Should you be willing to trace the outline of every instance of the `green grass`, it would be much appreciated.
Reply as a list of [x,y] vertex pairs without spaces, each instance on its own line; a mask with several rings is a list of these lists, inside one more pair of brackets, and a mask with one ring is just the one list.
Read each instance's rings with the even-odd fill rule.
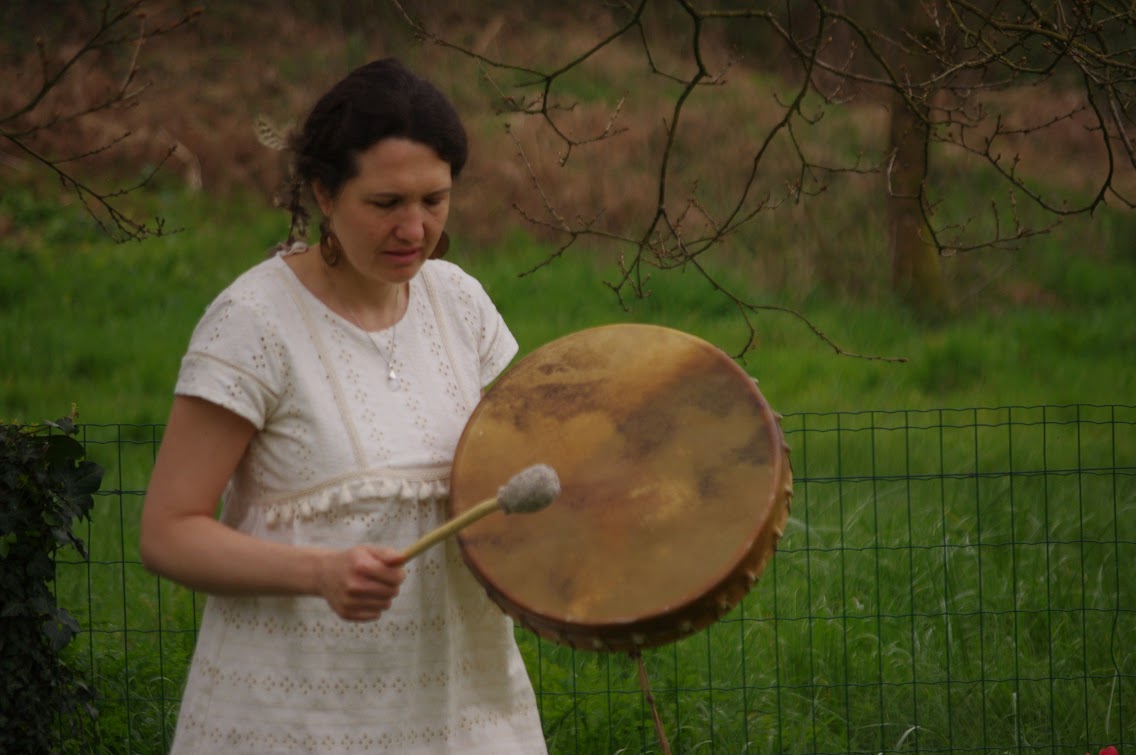
[[[1128,639],[1136,633],[1136,519],[1134,374],[1136,331],[1127,294],[1136,284],[1130,217],[1105,214],[1090,234],[1050,238],[1020,255],[971,263],[966,275],[1012,285],[977,287],[964,312],[929,326],[890,302],[823,287],[754,286],[748,260],[734,253],[715,272],[754,300],[792,305],[849,351],[908,358],[901,364],[837,356],[794,316],[765,311],[755,319],[758,346],[743,363],[784,418],[798,480],[792,516],[780,551],[758,587],[733,613],[704,633],[645,655],[654,694],[675,752],[1086,751],[1103,744],[1136,744],[1136,657]],[[78,210],[18,189],[0,194],[0,211],[31,231],[0,242],[6,265],[0,293],[0,418],[53,419],[78,404],[89,454],[108,470],[86,538],[92,558],[60,565],[59,596],[87,629],[70,649],[101,694],[98,752],[160,753],[174,719],[200,600],[145,573],[137,563],[137,518],[179,361],[194,323],[214,295],[277,240],[286,219],[243,197],[221,203],[160,191],[141,198],[146,213],[163,215],[185,232],[139,244],[114,245]],[[564,334],[609,322],[653,322],[694,333],[733,352],[748,338],[735,310],[691,272],[655,273],[650,297],[622,308],[603,282],[616,276],[612,262],[595,249],[575,251],[520,279],[551,250],[520,233],[496,249],[463,250],[457,229],[452,257],[482,280],[527,352]],[[552,752],[653,752],[655,739],[632,660],[555,647],[518,634],[539,696]],[[1032,294],[1022,304],[1003,298],[1016,289]]]
[[[655,694],[677,752],[1069,751],[1093,743],[1131,743],[1136,731],[1136,653],[1126,639],[1136,627],[1132,596],[1124,593],[1133,576],[1136,494],[1132,467],[1107,469],[1136,453],[1135,409],[1081,407],[930,412],[803,414],[785,418],[799,483],[787,535],[763,580],[739,609],[701,635],[647,655]],[[588,752],[650,751],[631,663],[626,657],[603,658],[544,648],[539,669],[551,668],[545,718],[553,738],[596,743]]]
[[[874,356],[899,356],[909,360],[900,364],[838,356],[797,318],[768,310],[754,317],[757,347],[743,363],[760,381],[769,400],[781,411],[1127,401],[1135,394],[1136,374],[1129,355],[1136,349],[1136,326],[1126,294],[1136,286],[1136,260],[1127,242],[1136,228],[1128,215],[1102,213],[1090,233],[1081,227],[1040,240],[1034,248],[1011,255],[991,254],[989,263],[967,263],[970,276],[986,275],[985,293],[970,294],[958,316],[936,325],[923,324],[884,297],[866,298],[810,284],[805,290],[763,288],[746,258],[727,249],[714,273],[752,302],[794,307],[847,351]],[[0,195],[0,211],[31,232],[0,242],[7,266],[0,287],[0,418],[38,420],[55,417],[77,402],[83,421],[97,423],[163,422],[180,358],[195,322],[214,295],[243,270],[257,263],[284,231],[284,214],[263,209],[257,199],[238,197],[223,203],[167,191],[145,197],[144,214],[162,216],[183,232],[141,243],[113,244],[77,207],[55,208],[50,197],[17,190]],[[459,228],[452,258],[482,280],[517,335],[523,353],[566,333],[605,322],[650,321],[694,333],[736,354],[749,335],[737,311],[691,271],[655,271],[647,286],[651,296],[622,305],[604,282],[614,282],[618,272],[609,254],[595,249],[574,250],[528,276],[517,276],[545,259],[551,249],[518,232],[498,249],[462,249]],[[1022,305],[1007,299],[1007,289],[1035,295]],[[999,271],[1001,287],[989,285],[995,274],[976,269],[982,264]]]
[[[49,229],[42,237],[3,251],[8,262],[0,304],[0,349],[6,365],[0,416],[33,420],[55,416],[77,401],[84,422],[154,422],[164,420],[172,382],[193,323],[213,296],[237,274],[262,258],[274,235],[270,217],[256,217],[251,225],[223,204],[195,206],[188,197],[153,197],[154,212],[176,215],[175,224],[193,229],[140,243],[115,244],[105,238],[96,226],[76,207],[60,214],[58,234]],[[229,236],[231,227],[242,227],[242,239],[234,244]],[[0,211],[12,212],[12,208],[0,203]]]

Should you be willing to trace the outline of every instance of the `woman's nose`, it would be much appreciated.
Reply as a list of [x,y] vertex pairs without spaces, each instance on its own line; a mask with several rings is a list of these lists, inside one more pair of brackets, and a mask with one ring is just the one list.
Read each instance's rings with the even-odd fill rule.
[[426,221],[424,212],[420,209],[412,206],[407,208],[399,220],[396,229],[396,235],[401,240],[409,242],[418,242],[424,239]]

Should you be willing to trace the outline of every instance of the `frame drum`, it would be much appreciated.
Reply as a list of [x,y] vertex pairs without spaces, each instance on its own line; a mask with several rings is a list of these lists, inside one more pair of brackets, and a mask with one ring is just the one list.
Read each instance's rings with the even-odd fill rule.
[[569,646],[594,650],[632,652],[678,640],[715,622],[739,603],[760,576],[782,533],[792,494],[792,473],[779,423],[751,378],[720,349],[687,333],[652,325],[610,325],[573,333],[535,350],[504,373],[478,404],[460,438],[452,468],[450,515],[455,516],[496,494],[500,486],[522,469],[541,462],[554,467],[561,480],[561,496],[544,510],[528,514],[485,517],[457,535],[464,559],[492,600],[516,621],[542,637]]

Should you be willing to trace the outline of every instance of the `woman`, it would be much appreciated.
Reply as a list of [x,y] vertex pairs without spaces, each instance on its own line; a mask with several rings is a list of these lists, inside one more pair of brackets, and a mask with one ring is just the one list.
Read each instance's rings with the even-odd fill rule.
[[141,530],[142,561],[153,572],[209,595],[180,712],[174,753],[544,752],[545,746],[530,682],[505,619],[466,570],[452,541],[403,565],[399,551],[443,521],[449,469],[458,438],[483,389],[516,355],[516,342],[481,286],[451,263],[428,259],[442,249],[452,187],[466,160],[466,135],[452,105],[432,86],[388,58],[350,73],[318,101],[293,144],[295,165],[294,219],[302,213],[298,187],[310,187],[324,218],[318,247],[294,243],[241,276],[211,304],[191,338],[144,506]]

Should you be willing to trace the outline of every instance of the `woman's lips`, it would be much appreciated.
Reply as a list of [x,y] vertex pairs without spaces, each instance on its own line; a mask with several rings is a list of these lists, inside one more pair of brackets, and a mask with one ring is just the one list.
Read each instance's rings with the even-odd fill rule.
[[385,254],[389,257],[397,261],[409,262],[414,260],[420,255],[420,249],[416,248],[414,249],[392,250],[385,251]]

